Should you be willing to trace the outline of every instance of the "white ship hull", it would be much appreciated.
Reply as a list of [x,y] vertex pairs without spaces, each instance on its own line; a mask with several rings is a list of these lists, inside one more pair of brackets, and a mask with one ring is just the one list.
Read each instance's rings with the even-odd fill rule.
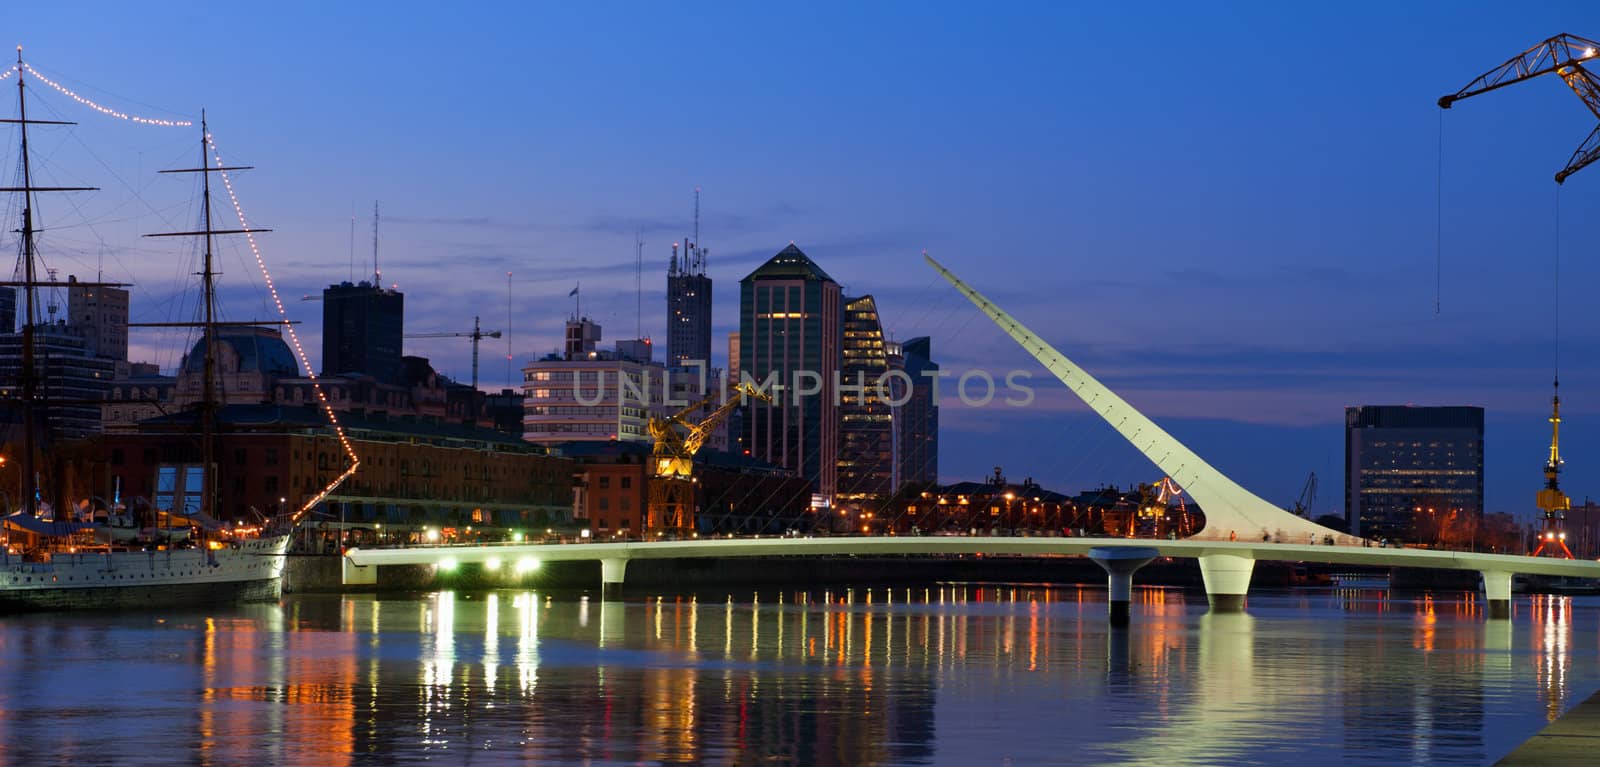
[[279,599],[289,536],[278,536],[239,542],[236,548],[231,546],[212,551],[196,548],[161,551],[121,551],[54,554],[49,562],[24,562],[20,556],[0,553],[0,613],[34,610],[115,609],[210,605]]

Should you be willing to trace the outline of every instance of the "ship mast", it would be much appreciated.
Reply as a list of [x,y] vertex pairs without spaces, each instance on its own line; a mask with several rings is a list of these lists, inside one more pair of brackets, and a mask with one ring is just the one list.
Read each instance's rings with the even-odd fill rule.
[[47,187],[33,185],[29,152],[29,125],[72,125],[76,123],[63,121],[27,119],[26,109],[25,68],[22,56],[22,47],[18,46],[15,66],[18,94],[18,119],[0,119],[0,123],[18,124],[20,128],[22,187],[0,187],[0,192],[20,193],[23,197],[23,211],[20,241],[23,281],[0,282],[0,286],[24,288],[25,313],[21,331],[22,351],[19,375],[24,437],[24,446],[21,464],[21,507],[28,516],[37,516],[38,478],[38,433],[41,418],[38,412],[39,383],[35,356],[38,304],[36,293],[37,287],[50,284],[38,282],[35,261],[37,253],[33,215],[35,192],[95,191],[95,187]]
[[[201,324],[203,337],[202,343],[203,369],[202,400],[198,406],[201,423],[201,445],[202,479],[200,510],[204,522],[215,518],[216,483],[215,472],[215,434],[219,407],[216,362],[217,328],[222,325],[254,326],[273,323],[256,321],[220,323],[216,317],[214,252],[215,235],[256,233],[270,231],[266,229],[216,229],[213,222],[210,174],[218,172],[248,170],[253,166],[210,166],[209,126],[203,109],[200,124],[201,165],[196,168],[163,170],[159,173],[200,173],[202,178],[202,230],[149,234],[145,237],[196,236],[203,238],[203,256],[201,276],[203,315]],[[138,326],[191,326],[196,323],[139,323]]]

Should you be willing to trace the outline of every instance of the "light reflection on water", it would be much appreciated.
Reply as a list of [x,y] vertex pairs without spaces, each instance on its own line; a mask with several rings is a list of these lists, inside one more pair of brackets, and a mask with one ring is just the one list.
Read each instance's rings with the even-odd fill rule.
[[1600,598],[1518,597],[1514,621],[1487,622],[1470,594],[1392,595],[1381,588],[1255,593],[1245,615],[1209,615],[1202,594],[1166,589],[1138,589],[1131,630],[1108,630],[1102,589],[999,585],[655,595],[619,603],[534,591],[411,597],[307,596],[220,613],[20,616],[0,620],[0,759],[9,764],[94,762],[236,764],[251,762],[328,765],[410,761],[849,764],[1091,763],[1100,764],[1488,764],[1599,687]]

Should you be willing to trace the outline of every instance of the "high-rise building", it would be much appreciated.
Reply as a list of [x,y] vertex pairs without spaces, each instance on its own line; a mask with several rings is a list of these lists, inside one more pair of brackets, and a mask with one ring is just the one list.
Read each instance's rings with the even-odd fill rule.
[[893,420],[889,354],[874,298],[869,295],[857,298],[843,297],[841,384],[839,389],[840,427],[840,447],[837,459],[837,496],[842,500],[866,501],[885,498],[895,490],[895,429]]
[[16,288],[9,286],[0,286],[0,334],[8,334],[17,331],[17,297]]
[[[725,450],[742,454],[744,450],[743,434],[744,436],[745,407],[734,408],[723,425],[726,433]],[[739,332],[731,332],[728,338],[728,371],[723,383],[724,388],[731,391],[740,381]]]
[[1474,524],[1483,517],[1483,408],[1473,407],[1360,406],[1346,408],[1346,518],[1352,533],[1369,538],[1416,540],[1429,536],[1421,531],[1449,526],[1449,520],[1471,520]]
[[323,310],[322,375],[327,376],[356,373],[369,375],[381,383],[399,383],[402,374],[404,294],[363,280],[357,284],[346,282],[330,286],[323,291]]
[[685,241],[683,257],[680,264],[678,245],[674,244],[667,280],[668,336],[667,363],[669,367],[684,366],[694,361],[709,368],[711,349],[712,282],[706,273],[705,250],[696,242]]
[[925,336],[911,339],[899,344],[901,368],[911,383],[909,392],[897,395],[897,401],[904,400],[896,409],[895,419],[898,471],[898,482],[938,483],[938,434],[939,410],[934,391],[934,379],[939,369],[939,365],[931,360],[931,340]]
[[127,290],[106,286],[79,285],[74,275],[68,275],[68,320],[83,339],[85,351],[93,356],[126,362],[128,353],[129,294]]
[[[34,368],[43,402],[43,429],[53,437],[71,439],[99,433],[102,429],[101,410],[98,402],[105,399],[115,368],[115,361],[89,353],[80,334],[61,320],[54,323],[40,323],[34,327]],[[24,333],[20,329],[10,334],[0,334],[0,399],[17,399],[20,395]]]
[[830,497],[835,494],[840,421],[833,383],[839,371],[842,311],[840,285],[792,243],[741,280],[739,369],[741,378],[778,386],[771,403],[750,403],[743,426],[743,446],[755,457],[791,470],[813,483],[818,493]]
[[650,417],[666,414],[667,370],[663,365],[639,358],[638,341],[620,341],[615,351],[597,349],[601,327],[584,317],[568,320],[565,351],[532,362],[523,368],[523,439],[540,444],[593,441],[651,442],[647,426]]

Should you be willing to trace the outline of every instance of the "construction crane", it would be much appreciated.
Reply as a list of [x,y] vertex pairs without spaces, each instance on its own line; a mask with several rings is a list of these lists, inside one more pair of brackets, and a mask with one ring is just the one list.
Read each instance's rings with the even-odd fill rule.
[[[1580,64],[1600,57],[1600,43],[1568,34],[1561,34],[1542,42],[1474,80],[1456,93],[1442,97],[1437,101],[1441,108],[1448,109],[1457,101],[1540,76],[1553,73],[1559,75],[1600,120],[1600,80]],[[1597,126],[1574,153],[1564,169],[1554,175],[1558,185],[1574,173],[1600,158],[1600,126]]]
[[413,339],[424,338],[469,337],[472,342],[472,378],[471,382],[472,388],[476,389],[478,385],[479,357],[479,343],[484,338],[501,338],[502,334],[499,330],[483,331],[480,326],[480,317],[474,316],[474,329],[469,332],[439,332],[412,334],[408,334],[403,337]]
[[742,382],[734,388],[733,396],[704,418],[695,423],[688,420],[692,414],[703,410],[719,393],[709,392],[704,398],[668,417],[652,417],[646,426],[654,442],[652,453],[652,472],[648,492],[645,532],[647,536],[661,536],[669,532],[681,536],[695,531],[695,480],[693,476],[693,460],[713,432],[738,406],[749,400],[771,403],[771,397],[749,382]]
[[1543,528],[1539,537],[1539,545],[1531,556],[1539,556],[1549,549],[1549,555],[1570,559],[1574,557],[1566,545],[1565,514],[1570,508],[1570,498],[1559,489],[1558,477],[1563,462],[1559,454],[1559,382],[1556,382],[1556,392],[1552,398],[1552,440],[1547,463],[1544,470],[1547,485],[1537,493],[1537,505],[1543,514]]
[[1318,486],[1318,480],[1317,476],[1313,470],[1309,475],[1300,495],[1297,499],[1292,510],[1296,515],[1310,519],[1313,512]]

